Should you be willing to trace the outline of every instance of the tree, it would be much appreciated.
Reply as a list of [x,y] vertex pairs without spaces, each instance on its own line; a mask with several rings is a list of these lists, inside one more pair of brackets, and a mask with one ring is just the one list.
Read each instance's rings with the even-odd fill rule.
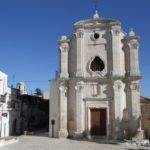
[[43,97],[43,93],[40,88],[36,88],[35,91],[35,93],[34,93],[36,96]]

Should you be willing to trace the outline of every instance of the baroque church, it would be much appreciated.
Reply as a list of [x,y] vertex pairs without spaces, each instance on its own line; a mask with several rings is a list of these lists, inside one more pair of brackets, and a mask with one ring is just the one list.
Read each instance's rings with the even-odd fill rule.
[[108,139],[121,139],[142,138],[141,122],[140,97],[140,81],[141,77],[139,69],[138,49],[139,47],[139,37],[137,37],[132,29],[130,33],[126,33],[121,29],[121,24],[118,20],[105,18],[100,17],[96,10],[93,18],[86,20],[82,20],[74,24],[74,33],[69,37],[63,35],[59,41],[59,74],[55,79],[51,81],[50,104],[49,135],[51,137],[68,138],[66,137],[75,138],[79,138],[86,137],[90,139],[96,137]]

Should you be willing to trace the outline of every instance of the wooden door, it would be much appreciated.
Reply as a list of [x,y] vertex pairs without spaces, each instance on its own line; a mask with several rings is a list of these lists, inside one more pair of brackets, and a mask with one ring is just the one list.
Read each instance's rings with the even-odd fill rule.
[[106,109],[91,109],[91,135],[96,136],[106,136]]
[[17,119],[15,119],[13,120],[12,129],[12,135],[16,135],[17,131]]

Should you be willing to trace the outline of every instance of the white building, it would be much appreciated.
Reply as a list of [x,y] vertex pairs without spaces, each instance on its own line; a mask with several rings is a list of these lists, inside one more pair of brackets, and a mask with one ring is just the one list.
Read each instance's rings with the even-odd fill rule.
[[74,32],[71,37],[62,36],[59,42],[59,76],[54,79],[51,83],[50,104],[50,136],[59,137],[86,137],[91,138],[95,136],[108,139],[139,138],[143,137],[140,125],[140,118],[141,114],[140,107],[140,81],[141,77],[139,69],[138,53],[139,43],[139,38],[132,30],[129,34],[124,32],[121,27],[121,23],[117,20],[113,19],[101,18],[96,11],[92,19],[82,20],[74,24]]
[[7,92],[7,75],[1,71],[0,72],[0,95],[5,95]]
[[9,115],[7,106],[7,102],[9,98],[9,93],[8,95],[9,90],[7,84],[7,75],[1,71],[0,72],[0,137],[5,137],[9,135]]
[[43,99],[48,100],[50,99],[50,92],[44,92],[43,95]]
[[[7,82],[7,76],[4,72],[0,72],[0,99],[0,136],[1,138],[13,135],[18,135],[22,134],[24,130],[34,130],[39,127],[47,127],[48,123],[48,113],[46,112],[48,108],[46,107],[45,109],[44,105],[49,106],[48,101],[46,101],[42,98],[27,94],[26,87],[24,82],[19,82],[16,86],[16,88],[12,87],[8,89]],[[39,106],[42,105],[41,107]]]
[[20,114],[21,110],[21,100],[20,100],[17,98],[18,94],[24,94],[28,93],[26,92],[24,83],[21,82],[17,84],[17,88],[10,88],[8,87],[7,78],[8,78],[6,74],[1,71],[0,72],[0,137],[7,137],[7,136],[19,134],[21,130],[21,125],[20,127],[21,122],[21,118]]

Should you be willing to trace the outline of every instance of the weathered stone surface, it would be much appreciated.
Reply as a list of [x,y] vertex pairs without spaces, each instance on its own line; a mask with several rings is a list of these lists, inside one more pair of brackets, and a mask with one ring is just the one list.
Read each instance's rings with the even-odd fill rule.
[[[67,136],[72,137],[91,137],[91,110],[94,109],[98,110],[102,109],[106,109],[106,132],[105,136],[100,136],[107,139],[120,139],[136,137],[139,133],[140,125],[140,118],[141,114],[140,107],[140,77],[138,57],[138,38],[134,33],[126,34],[121,28],[120,22],[116,20],[96,17],[92,19],[80,21],[74,24],[75,31],[70,38],[64,37],[59,41],[60,57],[60,76],[53,80],[51,85],[50,118],[50,122],[53,118],[55,120],[54,133],[55,137],[62,137],[59,131],[63,131],[63,137]],[[50,124],[50,136],[52,136],[52,127]],[[66,83],[62,87],[62,83]]]

